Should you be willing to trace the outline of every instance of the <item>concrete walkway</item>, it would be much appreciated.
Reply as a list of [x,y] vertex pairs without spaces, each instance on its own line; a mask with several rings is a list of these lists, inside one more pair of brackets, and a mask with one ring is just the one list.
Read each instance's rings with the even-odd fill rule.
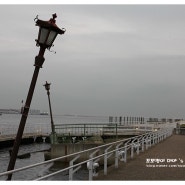
[[145,152],[140,153],[137,157],[136,153],[133,159],[129,159],[127,163],[119,162],[119,167],[115,169],[114,165],[109,167],[107,175],[103,175],[103,171],[99,172],[99,176],[92,179],[95,180],[149,180],[185,180],[185,135],[172,135],[172,136],[145,151]]

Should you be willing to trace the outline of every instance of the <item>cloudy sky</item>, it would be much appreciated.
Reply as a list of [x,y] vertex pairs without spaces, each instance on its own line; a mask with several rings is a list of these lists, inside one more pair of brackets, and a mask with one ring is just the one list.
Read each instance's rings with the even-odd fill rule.
[[51,83],[51,101],[54,114],[108,115],[121,116],[131,115],[133,116],[181,118],[185,118],[185,20],[185,5],[102,5],[0,5],[0,19],[1,23],[0,36],[1,45],[0,54],[0,76],[1,80],[0,103],[0,108],[21,108],[21,100],[25,100],[27,95],[28,90],[34,69],[34,58],[38,54],[39,48],[35,46],[35,41],[39,28],[35,26],[34,19],[39,14],[39,19],[48,20],[53,13],[57,13],[57,25],[62,28],[66,28],[66,34],[58,36],[51,50],[56,51],[56,54],[47,50],[45,54],[45,63],[40,71],[31,106],[32,109],[48,110],[48,104],[47,95],[43,85],[46,80]]

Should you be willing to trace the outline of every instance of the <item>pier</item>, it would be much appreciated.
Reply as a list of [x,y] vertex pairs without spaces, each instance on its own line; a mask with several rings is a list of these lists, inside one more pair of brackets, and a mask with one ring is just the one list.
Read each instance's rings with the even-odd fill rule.
[[[42,176],[38,176],[37,180],[48,180],[56,175],[66,171],[69,173],[69,180],[74,180],[74,173],[76,174],[83,164],[89,174],[89,178],[83,180],[114,180],[114,174],[120,177],[116,180],[128,180],[124,179],[125,175],[118,171],[123,169],[127,171],[128,170],[132,174],[137,173],[137,170],[140,169],[140,173],[143,173],[143,178],[148,168],[152,168],[154,162],[156,166],[156,170],[163,170],[163,168],[157,169],[158,165],[172,165],[169,169],[175,169],[175,165],[183,168],[184,158],[184,148],[182,149],[178,148],[183,144],[182,140],[183,142],[184,135],[175,135],[174,128],[169,126],[165,127],[132,137],[104,144],[99,144],[95,146],[91,146],[90,148],[74,152],[70,154],[65,155],[43,162],[6,172],[0,173],[0,177],[8,174],[17,172],[31,168],[38,166],[61,161],[67,159],[66,164],[70,165],[52,173]],[[177,155],[172,155],[175,154],[173,150],[177,150]],[[84,160],[77,160],[83,156]],[[139,180],[136,175],[135,179]],[[144,166],[142,166],[140,162],[142,162]],[[162,164],[158,164],[159,161]],[[74,146],[78,144],[73,144]],[[143,170],[145,166],[145,171]],[[156,177],[151,177],[153,179]],[[159,151],[161,148],[161,152]],[[150,179],[150,177],[146,178]]]
[[[46,159],[51,159],[66,155],[69,155],[73,153],[88,149],[108,143],[114,142],[123,139],[125,139],[133,137],[151,132],[157,131],[161,128],[170,126],[173,127],[174,124],[170,123],[160,123],[162,124],[154,123],[141,123],[143,124],[135,123],[136,124],[131,123],[126,125],[121,125],[118,123],[88,123],[86,124],[66,124],[55,125],[55,131],[57,135],[57,138],[58,142],[51,145],[51,152],[46,155]],[[81,155],[78,160],[79,161],[85,160],[84,159],[88,156]],[[66,158],[63,162],[69,162],[70,158]]]
[[[169,123],[158,125],[154,124],[155,127],[150,124],[151,128],[147,130],[147,125],[144,126],[144,132],[141,132],[134,136],[131,136],[127,138],[115,138],[106,142],[102,138],[103,131],[106,131],[107,127],[101,127],[101,132],[96,132],[97,125],[93,130],[95,129],[93,136],[85,135],[92,138],[75,143],[73,139],[67,143],[61,140],[61,143],[51,144],[51,152],[56,154],[52,159],[11,171],[0,173],[0,177],[12,173],[20,172],[33,167],[44,165],[52,163],[65,162],[65,167],[52,173],[41,176],[34,180],[50,180],[50,176],[54,180],[56,175],[66,171],[69,175],[69,180],[75,180],[74,176],[82,166],[84,171],[84,167],[89,175],[85,180],[159,180],[185,180],[184,176],[185,158],[185,150],[183,146],[185,137],[184,132],[184,122],[178,123]],[[70,136],[74,135],[76,129],[82,128],[80,124],[72,130],[74,131],[70,130]],[[133,127],[133,132],[140,130],[143,125],[139,125]],[[87,129],[87,125],[83,124],[82,135],[84,134],[84,128]],[[119,127],[114,125],[114,129],[118,134]],[[57,135],[63,134],[62,129],[57,131]],[[88,126],[91,131],[93,126]],[[119,133],[116,137],[120,137]],[[63,124],[62,128],[64,128]]]

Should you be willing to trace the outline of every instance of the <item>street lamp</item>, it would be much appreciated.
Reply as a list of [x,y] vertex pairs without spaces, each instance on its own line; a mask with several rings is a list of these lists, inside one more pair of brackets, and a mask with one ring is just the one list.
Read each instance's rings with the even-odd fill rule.
[[51,131],[52,131],[50,136],[51,144],[56,144],[57,142],[57,137],[54,127],[54,123],[53,119],[51,106],[50,95],[50,90],[49,92],[51,83],[48,83],[46,80],[46,83],[42,86],[45,86],[45,88],[47,92],[49,104],[50,115],[51,121]]
[[[61,29],[55,24],[57,15],[53,14],[51,19],[48,21],[39,20],[38,17],[35,18],[36,26],[39,26],[39,31],[38,38],[36,41],[36,46],[39,46],[40,48],[38,56],[35,57],[35,65],[34,63],[35,68],[30,86],[25,104],[22,110],[22,115],[17,133],[14,143],[14,144],[11,157],[9,163],[7,171],[13,170],[14,168],[18,152],[25,126],[28,114],[32,99],[36,83],[40,68],[42,68],[42,66],[45,60],[44,55],[46,49],[50,49],[55,39],[58,34],[62,34],[66,33],[64,28]],[[9,174],[7,180],[11,180],[13,174]]]
[[55,24],[56,20],[55,20],[57,16],[56,13],[52,15],[54,17],[52,18],[48,21],[38,20],[40,19],[36,18],[37,22],[36,20],[36,26],[37,26],[41,27],[39,29],[38,39],[36,39],[37,44],[35,45],[42,47],[42,48],[46,48],[50,49],[50,48],[52,45],[54,41],[58,34],[63,34],[65,33],[65,29],[63,28],[61,29]]

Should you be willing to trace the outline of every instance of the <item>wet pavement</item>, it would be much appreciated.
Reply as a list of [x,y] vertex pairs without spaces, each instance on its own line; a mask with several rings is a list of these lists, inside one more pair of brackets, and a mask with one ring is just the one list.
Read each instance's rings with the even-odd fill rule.
[[118,168],[115,168],[113,164],[110,168],[109,166],[107,175],[103,175],[103,171],[100,171],[98,177],[94,177],[93,180],[103,180],[107,181],[114,180],[156,180],[185,180],[185,135],[172,135],[172,136],[163,141],[140,153],[139,155],[135,154],[133,159],[128,159],[127,163],[121,162],[120,160]]

